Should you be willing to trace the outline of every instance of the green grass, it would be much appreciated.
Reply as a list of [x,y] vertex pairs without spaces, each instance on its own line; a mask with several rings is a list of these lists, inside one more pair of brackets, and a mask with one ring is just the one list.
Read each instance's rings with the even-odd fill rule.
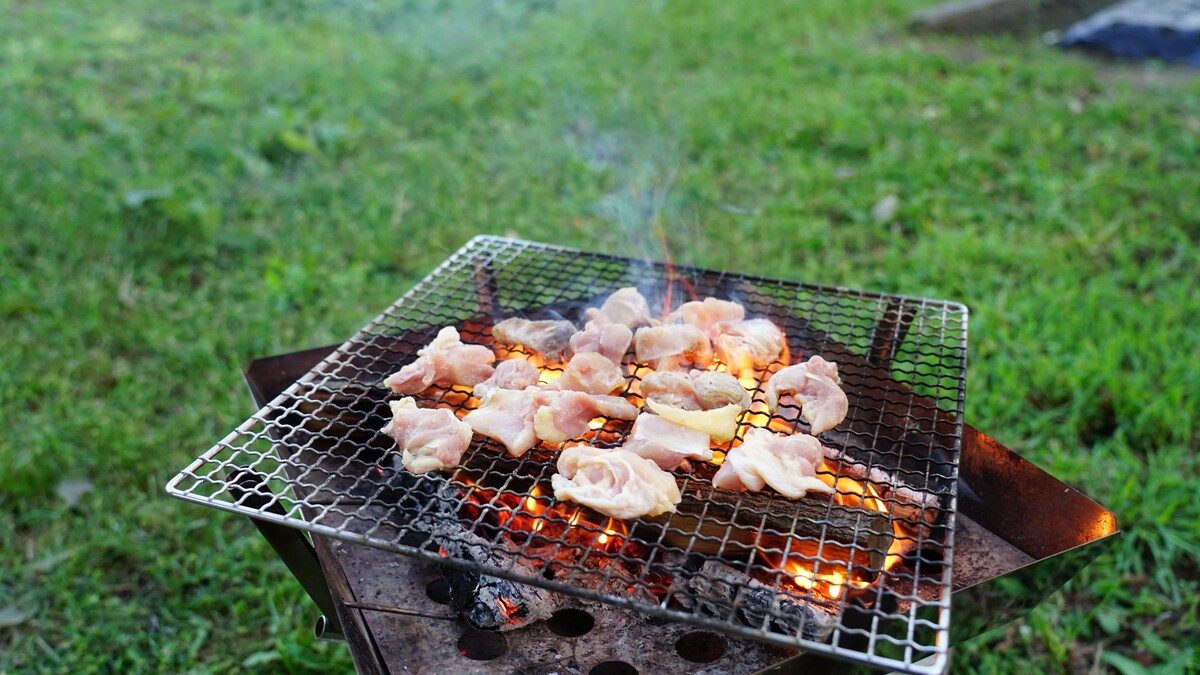
[[[132,672],[237,671],[322,672],[350,666],[346,649],[310,639],[315,610],[246,521],[165,497],[166,480],[251,412],[239,370],[252,357],[340,341],[475,233],[497,233],[623,254],[658,253],[646,214],[661,214],[676,261],[807,281],[960,300],[972,308],[967,420],[1113,509],[1125,533],[1112,551],[1027,618],[958,650],[955,665],[965,672],[1187,671],[1197,666],[1200,532],[1198,394],[1200,390],[1200,82],[1156,65],[1105,66],[1024,40],[911,37],[901,27],[917,2],[450,2],[364,3],[221,0],[170,7],[142,0],[91,4],[0,0],[0,403],[8,424],[0,439],[0,672]],[[72,505],[55,492],[64,479],[86,479],[95,487]],[[871,218],[872,206],[893,193],[900,208],[887,223]]]

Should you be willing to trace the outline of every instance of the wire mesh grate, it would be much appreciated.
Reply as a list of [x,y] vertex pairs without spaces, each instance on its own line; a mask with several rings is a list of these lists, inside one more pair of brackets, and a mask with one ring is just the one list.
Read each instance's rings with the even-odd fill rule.
[[[965,390],[967,313],[954,303],[833,288],[612,257],[522,241],[478,236],[287,390],[174,477],[166,488],[176,497],[325,535],[437,561],[452,567],[515,582],[497,610],[519,621],[525,587],[557,591],[772,643],[908,672],[940,672],[947,662],[953,520]],[[675,514],[619,522],[578,505],[556,501],[549,485],[560,445],[542,444],[516,459],[495,442],[477,435],[457,470],[417,476],[395,467],[394,441],[379,432],[390,416],[383,379],[411,361],[444,325],[454,325],[465,342],[490,346],[500,358],[532,355],[492,342],[491,325],[505,317],[564,318],[581,325],[584,311],[626,285],[637,287],[655,307],[669,309],[685,301],[711,296],[743,303],[749,317],[770,319],[786,332],[792,363],[817,353],[838,364],[850,407],[846,420],[820,437],[828,452],[822,473],[835,492],[793,500],[768,492],[734,493],[711,486],[715,466],[699,463],[673,472],[684,498]],[[755,402],[742,418],[737,439],[716,448],[718,460],[752,426],[805,431],[797,406],[781,405],[773,415],[765,411],[763,385],[784,363],[776,363],[748,384]],[[480,405],[467,388],[432,388],[415,397],[420,406],[448,408],[460,416]],[[601,447],[618,447],[629,432],[629,421],[596,420],[583,440]],[[625,355],[626,396],[636,402],[637,382],[648,369]],[[255,500],[232,478],[249,470],[266,479]]]

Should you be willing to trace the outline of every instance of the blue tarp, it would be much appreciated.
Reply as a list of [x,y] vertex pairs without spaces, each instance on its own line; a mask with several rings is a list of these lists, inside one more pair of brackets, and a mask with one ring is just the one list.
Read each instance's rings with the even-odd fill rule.
[[1200,0],[1132,0],[1120,3],[1072,26],[1065,31],[1059,42],[1063,47],[1086,47],[1100,50],[1117,57],[1137,59],[1154,58],[1200,67]]

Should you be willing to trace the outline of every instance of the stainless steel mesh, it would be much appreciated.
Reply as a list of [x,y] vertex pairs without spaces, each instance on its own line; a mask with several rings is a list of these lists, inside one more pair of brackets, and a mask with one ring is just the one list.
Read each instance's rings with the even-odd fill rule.
[[[833,288],[652,263],[493,237],[473,239],[340,348],[171,480],[169,494],[205,505],[444,563],[455,568],[596,600],[767,642],[908,672],[940,672],[946,667],[954,510],[965,391],[967,312],[960,304]],[[442,326],[456,325],[464,341],[488,345],[502,357],[510,350],[493,344],[489,327],[510,316],[580,320],[584,310],[623,286],[636,286],[659,308],[709,296],[739,301],[750,316],[770,318],[787,333],[792,363],[817,353],[839,364],[850,413],[837,428],[820,435],[830,452],[824,469],[837,492],[790,501],[773,493],[740,494],[712,488],[710,464],[675,471],[685,501],[674,515],[621,523],[576,505],[555,502],[549,484],[559,447],[540,445],[521,458],[508,457],[497,443],[477,436],[457,471],[415,476],[393,465],[394,441],[378,432],[389,416],[384,378],[412,360]],[[755,404],[742,422],[805,431],[796,408],[784,405],[771,417],[761,414],[765,376],[753,385]],[[461,415],[479,404],[465,388],[432,389],[416,397],[420,405],[450,408]],[[629,422],[609,420],[589,431],[588,443],[615,446],[628,434]],[[233,478],[250,471],[265,479],[267,506],[249,498]],[[624,364],[630,385],[644,372],[628,353]],[[520,597],[498,609],[519,619]]]

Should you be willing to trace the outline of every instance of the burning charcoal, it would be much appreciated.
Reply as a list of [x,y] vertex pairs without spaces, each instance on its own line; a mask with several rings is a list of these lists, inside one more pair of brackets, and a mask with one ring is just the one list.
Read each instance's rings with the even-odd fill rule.
[[[510,630],[529,623],[549,618],[558,606],[557,594],[540,588],[446,566],[442,568],[442,575],[450,588],[452,604],[473,627],[480,629]],[[461,538],[442,538],[435,533],[434,538],[446,553],[452,557],[495,567],[513,568],[522,577],[535,577],[539,572],[515,560],[504,560],[486,540],[468,534],[465,541]]]
[[[438,550],[448,557],[495,568],[511,569],[523,577],[536,577],[538,571],[502,553],[485,539],[470,532],[461,522],[455,508],[461,496],[460,490],[442,477],[419,477],[400,471],[395,477],[400,487],[396,494],[407,494],[409,498],[400,500],[399,508],[393,517],[394,521],[403,524],[400,544]],[[549,617],[557,607],[557,594],[542,589],[446,566],[442,570],[443,578],[449,583],[453,605],[475,628],[507,630]]]
[[785,635],[798,635],[804,639],[825,642],[838,622],[836,614],[802,598],[779,592],[731,567],[711,559],[703,564],[699,572],[689,580],[687,585],[695,594],[693,598],[696,612],[727,620],[731,617],[738,623],[751,627]]

